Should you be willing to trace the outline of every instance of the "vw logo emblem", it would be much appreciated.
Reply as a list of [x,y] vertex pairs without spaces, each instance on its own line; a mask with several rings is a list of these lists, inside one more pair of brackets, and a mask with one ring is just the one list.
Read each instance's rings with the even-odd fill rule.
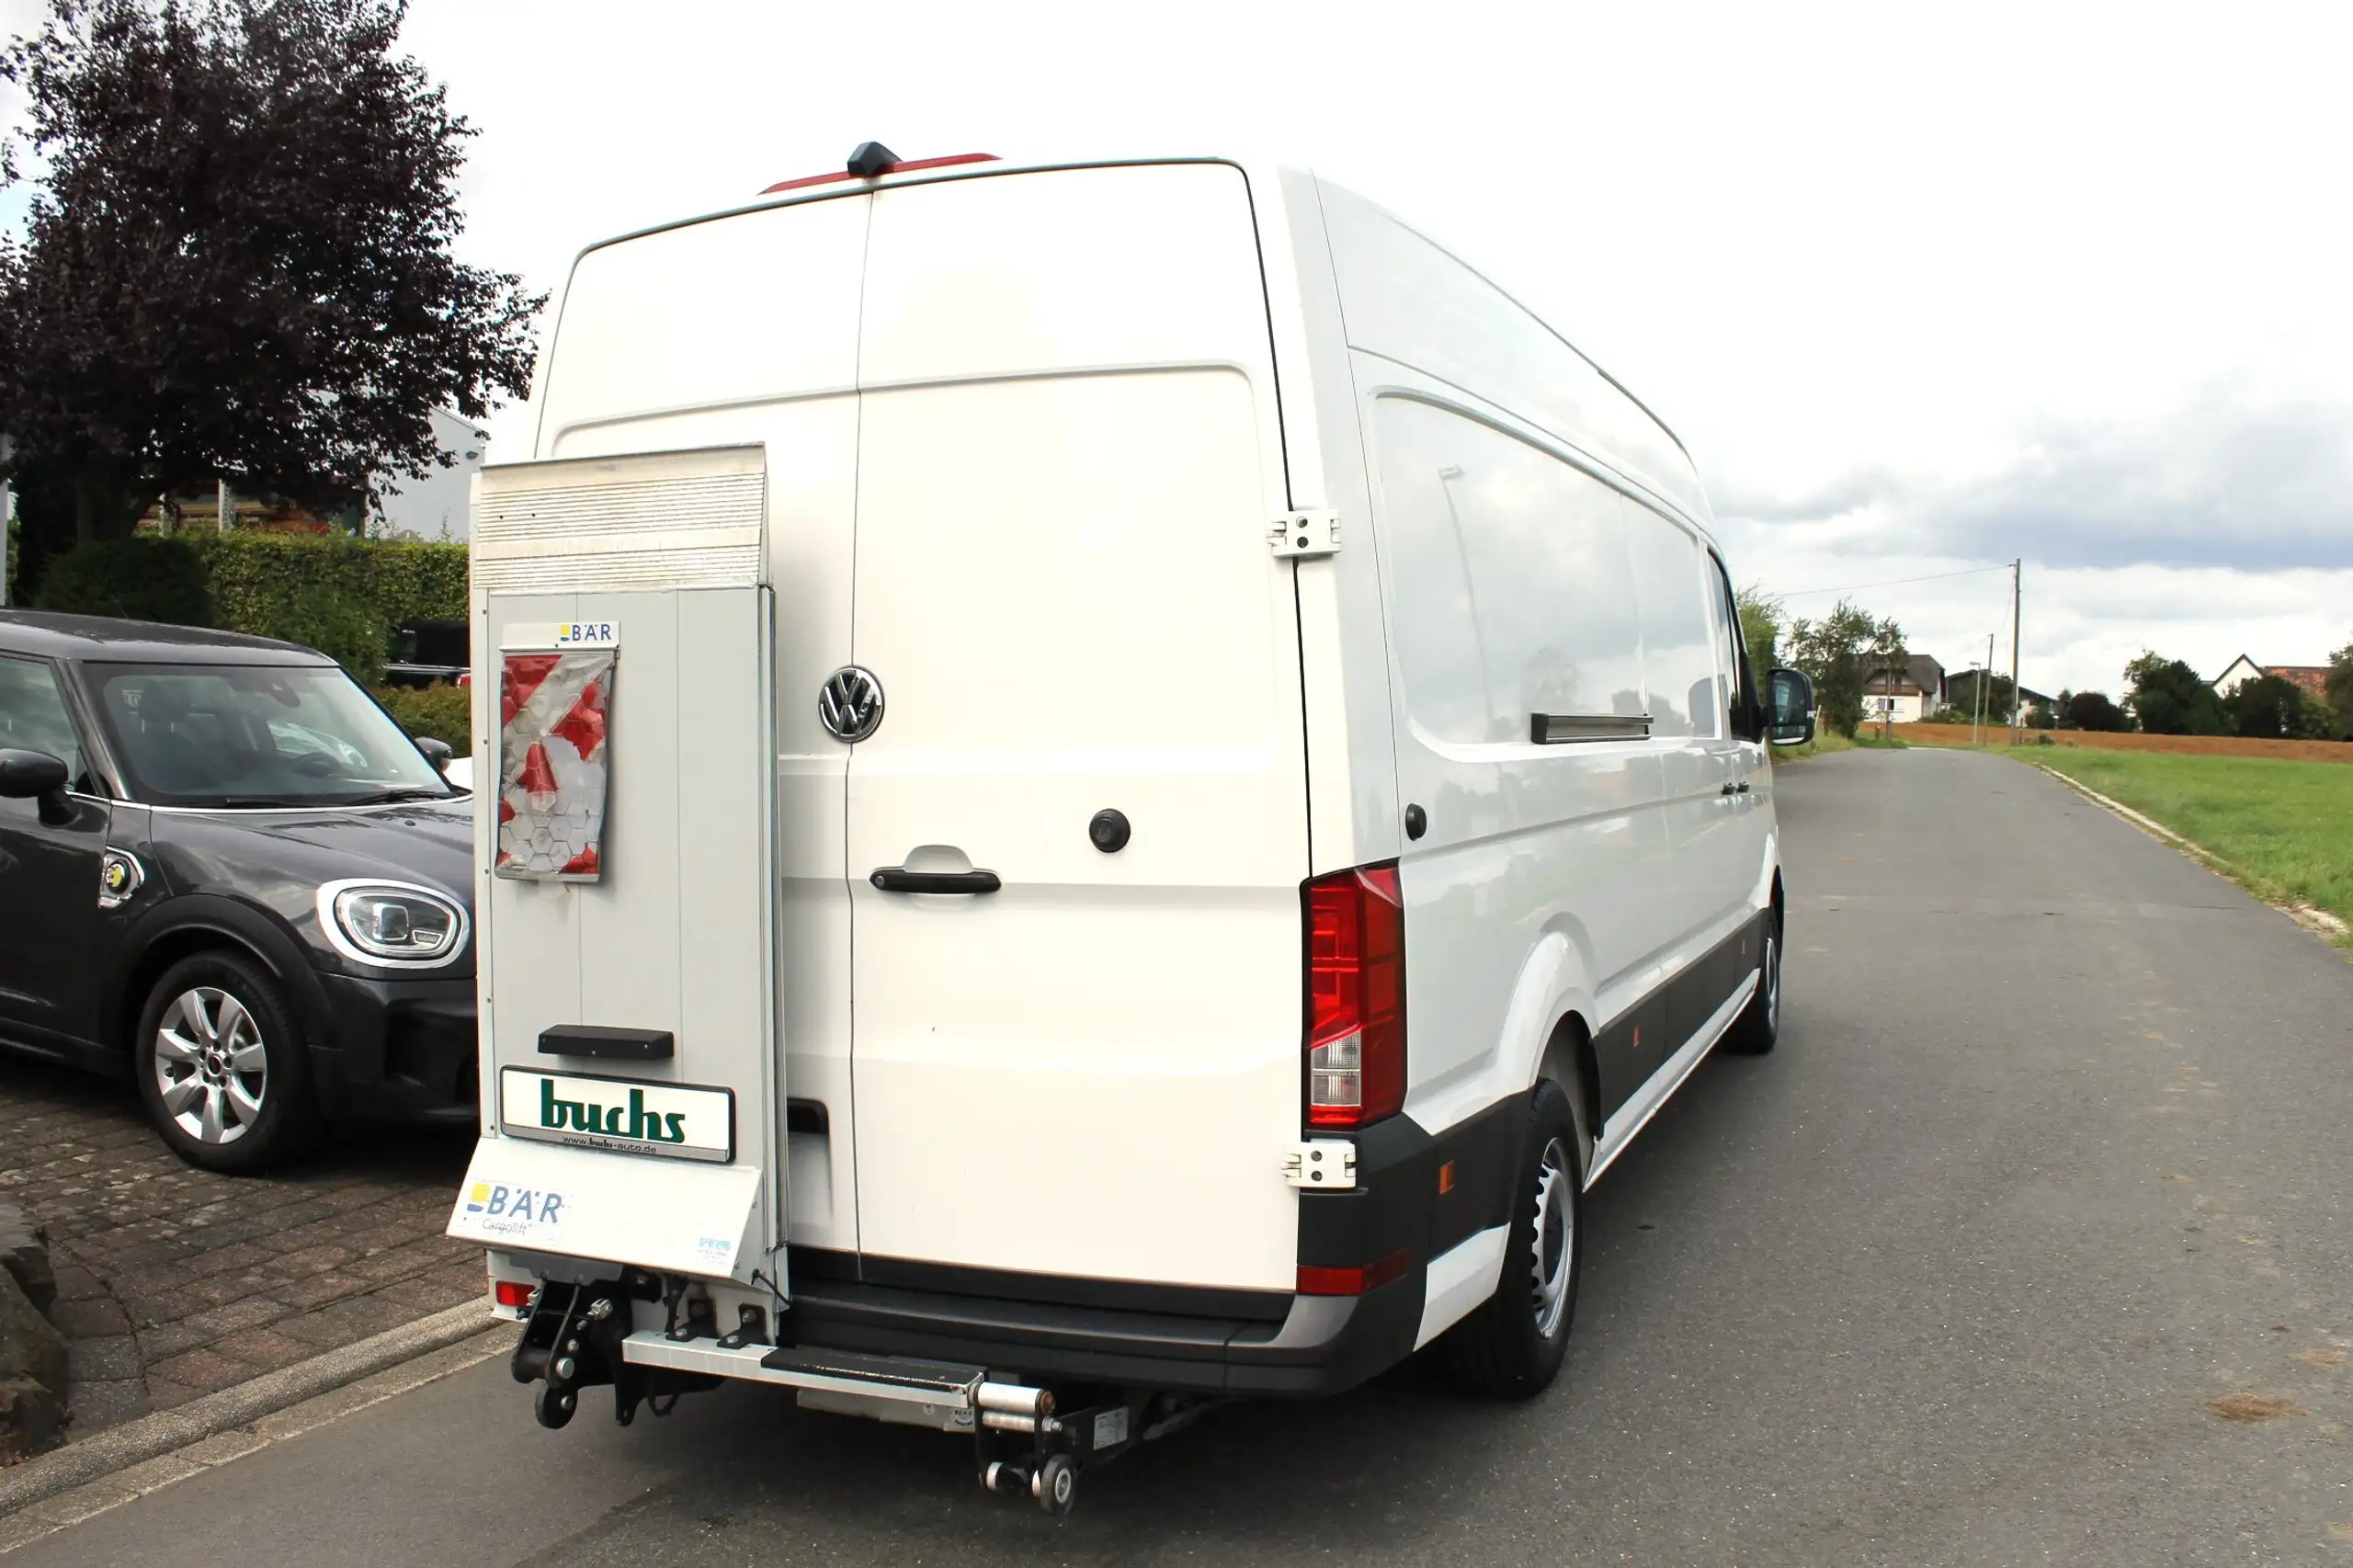
[[869,738],[878,728],[883,715],[884,695],[877,677],[864,668],[853,665],[843,667],[831,674],[821,689],[817,706],[821,722],[835,739],[852,744]]

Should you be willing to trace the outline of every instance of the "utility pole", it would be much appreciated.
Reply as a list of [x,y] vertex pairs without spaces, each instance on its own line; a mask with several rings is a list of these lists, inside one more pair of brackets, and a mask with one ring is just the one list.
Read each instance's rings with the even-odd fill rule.
[[226,536],[231,530],[230,493],[224,478],[218,481],[217,500],[217,532]]
[[2011,744],[2020,744],[2020,729],[2023,720],[2023,701],[2022,687],[2019,682],[2019,655],[2022,557],[2013,561],[2013,640],[2011,673],[2013,683],[2011,711]]
[[1995,636],[1989,632],[1987,655],[1984,665],[1978,669],[1972,682],[1974,699],[1972,726],[1972,748],[1981,744],[1980,737],[1985,710],[1986,686],[1991,675]]
[[[0,608],[8,605],[7,582],[10,557],[8,526],[13,519],[14,504],[12,487],[5,478],[0,478]],[[11,453],[11,441],[6,435],[0,435],[0,463],[5,463]]]

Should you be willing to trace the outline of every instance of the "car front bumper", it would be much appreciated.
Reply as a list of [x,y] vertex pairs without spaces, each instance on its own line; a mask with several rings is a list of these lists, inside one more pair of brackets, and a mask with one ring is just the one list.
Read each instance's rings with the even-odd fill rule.
[[314,1040],[311,1058],[322,1108],[334,1119],[470,1124],[478,1119],[477,1010],[474,978],[380,978],[319,973],[328,1015],[324,1037]]

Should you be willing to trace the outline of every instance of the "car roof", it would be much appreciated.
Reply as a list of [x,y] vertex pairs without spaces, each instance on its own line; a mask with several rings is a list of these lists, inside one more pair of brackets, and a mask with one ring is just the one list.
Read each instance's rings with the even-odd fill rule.
[[315,666],[331,665],[334,661],[313,650],[291,643],[237,633],[160,623],[31,610],[0,610],[0,652],[80,661],[208,664],[227,663]]

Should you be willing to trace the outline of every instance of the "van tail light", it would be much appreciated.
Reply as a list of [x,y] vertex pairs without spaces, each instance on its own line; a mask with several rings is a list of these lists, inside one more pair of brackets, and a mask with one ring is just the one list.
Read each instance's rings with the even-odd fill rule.
[[1406,1082],[1406,1029],[1403,916],[1398,869],[1393,862],[1344,871],[1311,881],[1303,886],[1308,1006],[1306,1030],[1307,1124],[1317,1129],[1356,1129],[1384,1119],[1402,1109]]
[[536,1290],[535,1283],[526,1280],[502,1279],[494,1283],[494,1300],[498,1307],[510,1310],[522,1310],[530,1307]]
[[899,161],[889,157],[886,150],[881,150],[885,156],[880,166],[870,169],[858,167],[781,181],[764,188],[760,194],[767,195],[820,185],[865,178],[878,178],[883,176],[999,160],[996,155],[988,153],[967,153],[930,158]]

